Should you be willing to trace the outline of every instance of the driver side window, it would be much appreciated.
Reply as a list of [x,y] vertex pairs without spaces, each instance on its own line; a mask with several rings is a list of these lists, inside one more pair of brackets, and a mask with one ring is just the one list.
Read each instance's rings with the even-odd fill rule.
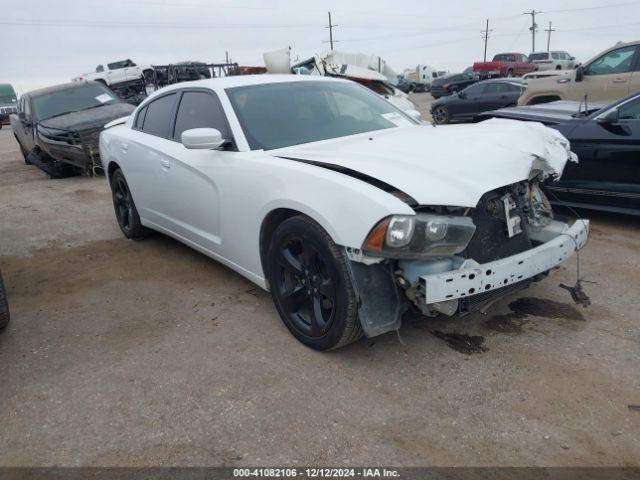
[[625,104],[619,108],[619,112],[618,117],[621,120],[640,120],[640,98],[638,98]]
[[467,87],[463,92],[467,95],[478,95],[482,93],[484,89],[484,85],[480,84],[474,84],[474,85]]
[[585,70],[585,75],[596,75],[617,74],[629,72],[631,70],[632,62],[637,46],[630,46],[609,52],[592,62]]

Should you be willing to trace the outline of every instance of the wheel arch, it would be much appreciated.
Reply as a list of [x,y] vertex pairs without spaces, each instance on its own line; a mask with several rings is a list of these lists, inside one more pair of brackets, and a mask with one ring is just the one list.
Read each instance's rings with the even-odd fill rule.
[[107,178],[110,186],[113,175],[117,169],[121,169],[118,163],[112,160],[108,163],[107,170]]
[[274,232],[281,223],[290,218],[295,216],[302,215],[312,220],[322,227],[337,245],[342,245],[342,240],[338,233],[328,220],[318,212],[311,209],[305,205],[299,204],[300,205],[274,206],[266,212],[263,216],[259,231],[259,245],[260,261],[263,272],[266,278],[266,255],[268,251],[270,242]]
[[551,102],[554,101],[560,100],[562,99],[559,95],[555,94],[544,94],[546,95],[541,95],[535,96],[531,98],[527,101],[526,105],[533,105]]

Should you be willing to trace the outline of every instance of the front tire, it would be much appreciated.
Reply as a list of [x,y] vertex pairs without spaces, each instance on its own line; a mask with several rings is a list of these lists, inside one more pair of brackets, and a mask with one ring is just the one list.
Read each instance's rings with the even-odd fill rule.
[[131,239],[135,239],[142,238],[148,235],[148,230],[141,223],[139,215],[129,188],[122,170],[118,168],[113,174],[111,180],[112,197],[117,221],[120,228],[125,237]]
[[432,115],[432,117],[434,121],[434,123],[439,124],[445,124],[449,123],[449,113],[447,108],[443,106],[438,106],[434,111]]
[[267,272],[272,298],[283,321],[292,334],[305,345],[317,350],[326,350],[340,348],[359,339],[363,335],[358,317],[356,295],[350,279],[344,254],[322,227],[308,217],[300,215],[288,219],[281,223],[273,233],[268,251]]

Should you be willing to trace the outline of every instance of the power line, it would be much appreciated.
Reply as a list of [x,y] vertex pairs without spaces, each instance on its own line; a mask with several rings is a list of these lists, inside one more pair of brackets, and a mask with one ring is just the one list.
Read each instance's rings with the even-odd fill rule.
[[532,24],[530,28],[530,30],[532,34],[532,52],[535,52],[535,34],[537,30],[537,25],[535,21],[535,15],[543,12],[533,10],[530,12],[525,12],[522,14],[527,15],[531,15]]
[[493,31],[494,30],[489,30],[489,19],[486,19],[486,26],[484,31],[481,31],[481,34],[484,41],[484,62],[486,62],[487,56],[487,46],[489,35],[489,33]]
[[[338,26],[339,25],[333,24],[332,23],[331,13],[329,10],[328,15],[328,19],[329,23],[327,28],[329,29],[329,38],[330,48],[332,51],[334,50],[333,29],[334,28]],[[327,43],[326,41],[323,43]],[[337,39],[336,42],[338,42]]]
[[552,23],[550,20],[548,29],[545,29],[546,32],[548,32],[547,43],[547,52],[551,51],[550,50],[550,44],[551,32],[555,31],[555,29],[552,29]]

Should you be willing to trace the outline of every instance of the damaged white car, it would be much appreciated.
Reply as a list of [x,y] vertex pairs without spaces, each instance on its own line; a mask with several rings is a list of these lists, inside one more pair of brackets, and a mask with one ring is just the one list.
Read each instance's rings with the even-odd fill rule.
[[341,347],[364,336],[371,337],[400,328],[401,314],[412,305],[428,316],[462,314],[486,305],[500,296],[528,285],[586,245],[589,221],[581,220],[570,225],[556,220],[538,183],[547,177],[560,177],[566,162],[575,159],[564,136],[539,124],[494,119],[478,124],[434,128],[420,124],[377,95],[353,82],[329,78],[264,75],[220,78],[173,85],[147,98],[128,119],[113,123],[100,134],[100,154],[112,190],[117,222],[127,238],[143,237],[150,229],[165,233],[232,268],[271,293],[280,316],[293,335],[310,347],[322,350]]

